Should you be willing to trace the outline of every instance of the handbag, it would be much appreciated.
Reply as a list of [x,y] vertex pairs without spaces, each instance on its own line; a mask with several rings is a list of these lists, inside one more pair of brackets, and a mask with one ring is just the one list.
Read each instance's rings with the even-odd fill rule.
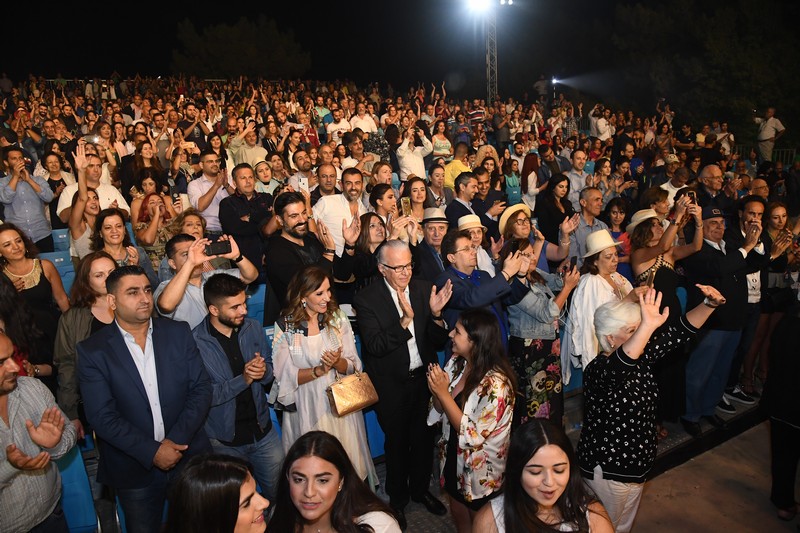
[[342,377],[336,372],[336,381],[326,388],[326,392],[332,413],[341,417],[373,405],[379,401],[377,392],[368,375],[364,372],[354,371],[356,373]]

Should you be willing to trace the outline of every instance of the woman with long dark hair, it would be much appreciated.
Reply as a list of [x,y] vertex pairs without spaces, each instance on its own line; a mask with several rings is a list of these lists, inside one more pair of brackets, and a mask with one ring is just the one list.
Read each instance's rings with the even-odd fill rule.
[[430,365],[428,371],[428,385],[434,399],[428,420],[429,426],[442,421],[442,436],[439,442],[441,475],[444,488],[450,498],[450,509],[459,533],[471,533],[475,513],[502,489],[514,407],[516,386],[513,369],[507,359],[498,319],[494,313],[482,308],[468,310],[462,313],[450,334],[452,342],[452,356],[443,369],[436,365]]
[[533,215],[538,219],[538,227],[548,242],[559,243],[559,227],[566,218],[570,218],[575,212],[574,208],[568,198],[570,190],[570,180],[565,174],[555,174],[548,181],[547,189],[538,196]]
[[263,533],[266,529],[266,521],[265,512],[271,503],[256,491],[256,483],[247,463],[240,458],[217,454],[194,456],[182,471],[171,490],[169,498],[169,507],[165,531],[172,533],[195,533],[201,531],[205,533]]
[[71,290],[71,308],[62,315],[58,323],[54,349],[54,361],[57,365],[59,386],[57,396],[59,405],[75,426],[78,432],[78,438],[83,438],[85,419],[82,409],[76,369],[77,363],[76,344],[114,321],[114,313],[108,302],[105,281],[109,274],[117,268],[117,264],[106,251],[97,251],[85,256],[76,269],[76,277]]
[[282,440],[286,451],[303,434],[312,430],[322,430],[333,434],[341,440],[362,479],[369,479],[370,485],[375,486],[378,482],[367,441],[363,413],[355,412],[342,416],[333,413],[327,398],[326,389],[341,375],[350,374],[363,369],[356,350],[354,335],[348,319],[333,297],[330,276],[323,268],[312,265],[296,272],[287,288],[287,306],[276,323],[273,345],[274,375],[278,391],[275,403],[283,408]]
[[279,481],[276,510],[269,525],[271,531],[293,533],[308,531],[347,533],[400,533],[400,529],[389,506],[379,499],[359,477],[341,443],[331,434],[321,431],[311,431],[298,438],[287,453]]
[[521,426],[512,437],[506,464],[506,480],[502,495],[494,499],[477,514],[473,526],[474,530],[483,533],[522,533],[567,531],[600,533],[613,532],[613,527],[600,501],[592,495],[583,482],[579,466],[571,443],[560,426],[549,421],[535,419]]

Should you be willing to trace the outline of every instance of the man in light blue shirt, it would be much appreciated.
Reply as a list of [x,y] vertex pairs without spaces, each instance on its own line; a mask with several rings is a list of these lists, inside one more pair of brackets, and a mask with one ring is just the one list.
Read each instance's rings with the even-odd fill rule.
[[53,192],[48,184],[43,178],[33,176],[27,169],[25,165],[24,152],[19,147],[6,147],[3,157],[8,174],[0,180],[0,201],[4,206],[5,221],[16,225],[33,241],[40,252],[54,252],[54,244],[49,221],[45,218],[45,205],[54,199]]
[[572,168],[566,174],[570,182],[570,191],[567,199],[572,203],[575,210],[579,212],[582,208],[580,202],[579,195],[582,190],[590,184],[587,181],[590,175],[584,170],[587,160],[587,154],[581,150],[574,150],[571,155]]
[[586,252],[586,240],[589,234],[601,230],[608,229],[607,225],[597,218],[602,210],[602,193],[597,187],[585,187],[580,192],[580,197],[579,204],[581,209],[577,229],[570,235],[570,242],[569,257],[577,256],[578,261],[579,268],[583,263]]

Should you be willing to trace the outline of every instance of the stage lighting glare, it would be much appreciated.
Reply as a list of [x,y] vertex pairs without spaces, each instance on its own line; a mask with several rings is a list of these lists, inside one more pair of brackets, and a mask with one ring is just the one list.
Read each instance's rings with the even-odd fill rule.
[[490,0],[469,0],[468,5],[469,9],[474,12],[484,12],[488,10],[490,6]]

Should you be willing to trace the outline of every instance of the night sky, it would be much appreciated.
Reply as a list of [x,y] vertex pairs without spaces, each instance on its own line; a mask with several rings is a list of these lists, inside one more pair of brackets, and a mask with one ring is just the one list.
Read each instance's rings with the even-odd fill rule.
[[[408,0],[401,2],[383,0],[335,2],[336,10],[322,10],[316,2],[313,9],[286,9],[301,3],[283,1],[277,9],[274,2],[224,2],[215,10],[196,2],[187,7],[158,2],[83,2],[74,7],[35,8],[43,12],[20,11],[22,3],[14,2],[4,26],[5,53],[0,68],[16,81],[30,73],[52,77],[59,73],[68,78],[106,76],[115,70],[122,75],[168,75],[177,23],[188,16],[200,29],[204,24],[236,21],[242,14],[253,18],[262,13],[275,19],[281,28],[292,28],[302,48],[311,52],[312,66],[306,77],[314,79],[350,78],[362,84],[376,80],[404,87],[422,81],[446,80],[450,94],[485,88],[485,39],[480,19],[469,11],[466,0]],[[587,47],[597,40],[596,26],[605,27],[599,36],[608,35],[615,2],[608,0],[516,0],[513,6],[500,6],[496,0],[500,92],[520,94],[540,75],[566,77],[590,69]],[[23,20],[28,22],[17,25],[10,21]]]

